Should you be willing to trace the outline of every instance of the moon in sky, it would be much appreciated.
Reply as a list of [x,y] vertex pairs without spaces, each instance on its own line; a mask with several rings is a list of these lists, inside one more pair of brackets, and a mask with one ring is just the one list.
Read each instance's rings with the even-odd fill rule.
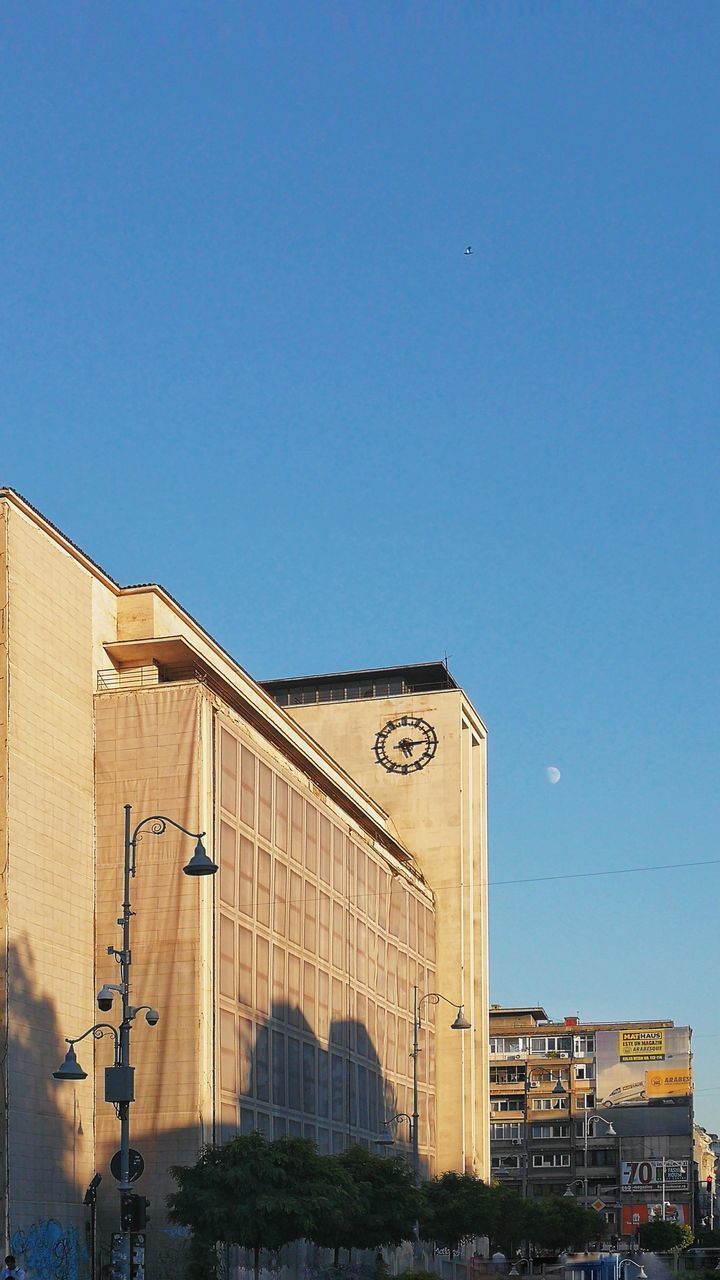
[[548,766],[546,769],[546,775],[549,782],[551,785],[557,784],[561,777],[561,772],[556,766]]

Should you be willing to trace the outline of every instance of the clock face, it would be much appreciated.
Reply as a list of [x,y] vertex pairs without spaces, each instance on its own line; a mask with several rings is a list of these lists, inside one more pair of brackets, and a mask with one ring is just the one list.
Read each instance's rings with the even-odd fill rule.
[[389,772],[405,775],[419,770],[426,766],[436,754],[438,743],[437,735],[433,727],[424,719],[411,716],[403,716],[398,719],[389,721],[377,735],[373,749],[377,762]]

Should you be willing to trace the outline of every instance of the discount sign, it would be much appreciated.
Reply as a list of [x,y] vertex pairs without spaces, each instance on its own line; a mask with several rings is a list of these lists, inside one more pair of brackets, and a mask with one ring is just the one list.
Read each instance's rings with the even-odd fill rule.
[[629,1161],[621,1162],[621,1189],[625,1192],[635,1192],[645,1190],[655,1192],[664,1186],[668,1189],[688,1190],[688,1159],[678,1160],[651,1158],[643,1161]]

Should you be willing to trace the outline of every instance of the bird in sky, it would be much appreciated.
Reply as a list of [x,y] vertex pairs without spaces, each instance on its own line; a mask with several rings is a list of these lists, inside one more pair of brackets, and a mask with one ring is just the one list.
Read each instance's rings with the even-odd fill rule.
[[469,256],[473,254],[473,250],[471,246],[469,245],[465,248],[464,252],[465,256]]

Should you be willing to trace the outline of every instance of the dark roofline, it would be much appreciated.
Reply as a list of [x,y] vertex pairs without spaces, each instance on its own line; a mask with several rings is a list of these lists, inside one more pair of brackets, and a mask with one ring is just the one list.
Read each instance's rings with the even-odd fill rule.
[[346,682],[380,676],[387,678],[407,676],[411,673],[428,674],[434,671],[438,677],[441,673],[448,689],[456,689],[460,687],[450,672],[445,661],[430,661],[421,663],[403,664],[389,667],[371,668],[330,673],[316,673],[303,676],[284,677],[259,681],[267,689],[289,688],[302,685],[341,681]]

